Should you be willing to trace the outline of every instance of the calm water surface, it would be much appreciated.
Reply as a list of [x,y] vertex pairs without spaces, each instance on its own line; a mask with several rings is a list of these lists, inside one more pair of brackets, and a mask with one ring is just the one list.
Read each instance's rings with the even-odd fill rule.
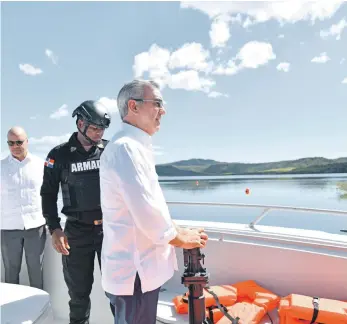
[[[169,177],[160,177],[160,183],[167,201],[239,203],[246,204],[277,205],[338,210],[347,211],[347,193],[339,189],[338,184],[343,183],[347,184],[347,174],[326,174],[328,175],[276,176],[234,176],[213,178]],[[340,229],[347,229],[347,217],[334,214],[321,214],[286,211],[271,211],[258,224],[301,228],[319,230],[327,232],[341,234]],[[187,206],[180,206],[169,204],[170,210],[173,219],[184,219],[214,221],[244,223],[249,223],[261,213],[262,209],[225,207]],[[249,194],[244,193],[248,187]]]
[[[326,175],[278,176],[238,176],[193,178],[195,177],[159,177],[160,183],[167,201],[233,203],[289,206],[347,211],[347,193],[339,189],[338,184],[343,183],[347,186],[347,174],[328,174]],[[342,234],[339,229],[347,229],[347,217],[334,214],[321,214],[286,211],[270,211],[258,224],[319,230],[331,233]],[[262,208],[243,208],[207,206],[181,206],[169,204],[171,215],[174,219],[183,220],[197,220],[242,223],[249,223],[262,213]],[[61,191],[59,197],[58,210],[62,209]],[[250,190],[249,194],[244,193],[247,188]],[[62,219],[66,218],[61,214]]]

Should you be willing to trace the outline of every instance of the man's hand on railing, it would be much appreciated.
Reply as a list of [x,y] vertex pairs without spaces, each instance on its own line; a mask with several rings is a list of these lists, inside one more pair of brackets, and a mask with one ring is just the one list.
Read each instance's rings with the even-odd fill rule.
[[176,228],[178,233],[176,237],[171,241],[169,243],[177,247],[178,247],[189,250],[189,249],[198,248],[204,248],[206,245],[208,239],[208,235],[205,233],[203,228],[194,229],[190,228],[181,228],[177,226]]

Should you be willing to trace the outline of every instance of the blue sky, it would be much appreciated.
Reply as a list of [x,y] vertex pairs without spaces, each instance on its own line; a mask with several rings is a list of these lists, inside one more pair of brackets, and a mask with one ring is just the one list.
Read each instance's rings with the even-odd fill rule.
[[200,2],[127,2],[67,2],[43,3],[7,2],[1,4],[2,38],[1,107],[1,155],[7,155],[6,132],[12,125],[22,125],[28,132],[31,152],[44,157],[52,147],[67,139],[75,129],[75,123],[71,116],[73,109],[85,99],[101,99],[113,113],[112,125],[104,134],[107,139],[119,129],[120,121],[114,101],[122,84],[136,77],[156,79],[160,83],[167,106],[167,114],[163,118],[160,132],[153,137],[157,164],[192,158],[206,158],[230,162],[259,162],[285,160],[311,156],[335,158],[347,155],[347,3],[335,0],[322,2],[289,3],[253,2],[206,3]]

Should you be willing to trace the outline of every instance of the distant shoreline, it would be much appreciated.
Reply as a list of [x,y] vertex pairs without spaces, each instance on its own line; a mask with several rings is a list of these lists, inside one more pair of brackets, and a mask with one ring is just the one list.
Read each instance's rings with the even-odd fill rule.
[[237,179],[251,179],[255,180],[260,179],[286,179],[290,178],[311,179],[316,178],[314,179],[341,177],[347,179],[347,173],[327,173],[305,174],[293,174],[288,173],[284,174],[269,174],[259,175],[261,174],[251,175],[247,174],[243,175],[216,175],[210,176],[206,175],[184,176],[159,176],[159,182],[182,181],[206,181],[210,180],[227,181]]
[[347,173],[347,159],[346,157],[335,159],[328,159],[320,157],[315,157],[311,158],[306,158],[290,161],[284,161],[264,163],[231,163],[219,162],[214,160],[194,159],[179,161],[171,163],[155,165],[158,176],[168,177],[187,176],[237,176],[260,176],[283,175],[296,175],[315,174],[320,175],[337,173],[338,174],[342,174]]

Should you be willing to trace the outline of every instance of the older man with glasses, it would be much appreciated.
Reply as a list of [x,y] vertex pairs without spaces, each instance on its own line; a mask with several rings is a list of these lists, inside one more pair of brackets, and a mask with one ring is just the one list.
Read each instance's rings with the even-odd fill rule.
[[162,95],[158,84],[152,81],[140,80],[133,80],[123,86],[118,95],[117,102],[122,122],[121,130],[112,137],[100,160],[100,174],[101,204],[103,215],[104,241],[102,251],[102,285],[110,301],[115,307],[115,324],[156,324],[157,305],[161,286],[172,277],[177,267],[175,247],[186,249],[201,248],[205,247],[208,238],[202,229],[185,229],[178,226],[173,222],[158,180],[153,153],[152,137],[160,128],[161,119],[165,112]]
[[7,142],[10,152],[9,156],[1,161],[1,251],[5,272],[5,283],[19,284],[19,276],[22,262],[23,250],[25,251],[25,255],[30,284],[33,287],[43,289],[43,259],[46,236],[45,220],[42,214],[40,192],[43,176],[44,161],[28,151],[28,142],[27,135],[24,129],[20,127],[13,127],[8,131],[7,138]]

